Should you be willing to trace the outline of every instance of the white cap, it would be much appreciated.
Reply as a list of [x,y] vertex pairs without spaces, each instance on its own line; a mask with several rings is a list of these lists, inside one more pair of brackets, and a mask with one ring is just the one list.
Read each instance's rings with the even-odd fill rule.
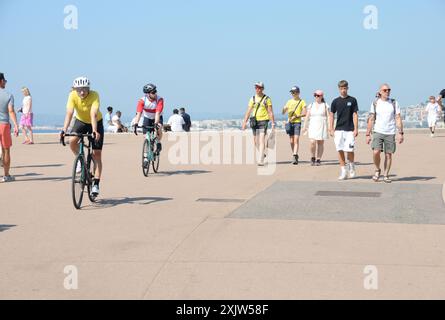
[[265,87],[264,83],[262,82],[256,82],[255,85],[255,87],[259,87],[264,89]]

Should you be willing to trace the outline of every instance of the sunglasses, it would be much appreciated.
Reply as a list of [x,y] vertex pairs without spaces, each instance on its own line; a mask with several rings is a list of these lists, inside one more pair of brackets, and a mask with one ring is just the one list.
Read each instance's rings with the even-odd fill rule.
[[391,89],[382,89],[382,92],[391,92]]
[[324,96],[318,95],[314,95],[315,98],[319,98]]

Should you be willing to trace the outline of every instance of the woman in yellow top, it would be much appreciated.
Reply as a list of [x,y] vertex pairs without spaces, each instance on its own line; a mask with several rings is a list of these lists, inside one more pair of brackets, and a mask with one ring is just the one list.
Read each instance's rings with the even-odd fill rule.
[[[95,134],[95,139],[92,143],[93,154],[92,154],[96,167],[95,175],[91,192],[92,196],[97,197],[99,194],[99,187],[102,171],[102,152],[104,140],[104,129],[102,115],[100,111],[100,98],[97,92],[90,90],[90,82],[88,78],[84,77],[74,79],[73,90],[69,96],[66,108],[67,109],[64,127],[61,133],[61,138],[64,138],[75,112],[75,122],[72,129],[72,133],[83,134]],[[76,157],[79,152],[79,138],[73,136],[70,141],[70,148]],[[80,164],[76,169],[77,173],[81,171]]]
[[288,115],[288,121],[286,124],[286,131],[290,138],[291,149],[292,149],[294,160],[293,164],[298,166],[299,162],[299,158],[298,154],[299,150],[299,141],[301,133],[301,123],[302,119],[306,114],[306,105],[305,101],[300,98],[300,89],[298,86],[294,86],[290,91],[293,97],[292,99],[288,101],[282,111],[283,115],[287,113]]
[[250,99],[244,120],[242,130],[246,129],[248,120],[250,119],[254,137],[254,141],[257,151],[259,152],[260,158],[258,162],[258,166],[264,166],[264,162],[266,145],[266,136],[269,124],[270,121],[272,130],[275,130],[275,122],[271,98],[264,94],[265,87],[263,82],[259,82],[255,84],[256,95]]

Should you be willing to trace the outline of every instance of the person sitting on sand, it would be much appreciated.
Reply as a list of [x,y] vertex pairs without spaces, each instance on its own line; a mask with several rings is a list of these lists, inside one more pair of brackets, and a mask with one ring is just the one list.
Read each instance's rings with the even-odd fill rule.
[[168,121],[168,125],[170,126],[172,132],[185,132],[184,128],[185,122],[184,118],[180,115],[179,116],[179,111],[178,109],[174,109],[173,114],[169,119]]
[[128,128],[127,128],[122,124],[121,119],[122,114],[121,111],[117,111],[115,115],[114,115],[112,119],[113,127],[114,125],[117,129],[117,132],[120,133],[126,133],[128,132]]

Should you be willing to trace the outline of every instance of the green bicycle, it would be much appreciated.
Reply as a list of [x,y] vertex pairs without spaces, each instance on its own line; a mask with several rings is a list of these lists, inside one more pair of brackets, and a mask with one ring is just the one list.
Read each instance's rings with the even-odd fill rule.
[[[143,144],[142,157],[142,168],[144,176],[147,177],[149,176],[150,167],[154,168],[153,169],[154,173],[158,173],[159,169],[160,161],[160,154],[154,150],[156,145],[157,147],[159,140],[156,133],[155,126],[144,126],[142,127],[138,127],[147,130],[146,136]],[[134,132],[137,134],[137,131]]]
[[[94,139],[94,135],[90,134],[65,134],[65,137],[76,137],[80,138],[79,143],[79,153],[75,159],[72,176],[72,198],[74,206],[77,210],[81,209],[82,202],[84,194],[85,186],[87,187],[88,197],[93,204],[97,199],[90,193],[93,185],[93,181],[95,174],[95,164],[92,155],[92,140]],[[84,148],[86,147],[88,151],[86,161],[85,156]],[[67,145],[62,137],[61,142],[65,147]],[[85,144],[85,138],[88,138],[89,143]]]

